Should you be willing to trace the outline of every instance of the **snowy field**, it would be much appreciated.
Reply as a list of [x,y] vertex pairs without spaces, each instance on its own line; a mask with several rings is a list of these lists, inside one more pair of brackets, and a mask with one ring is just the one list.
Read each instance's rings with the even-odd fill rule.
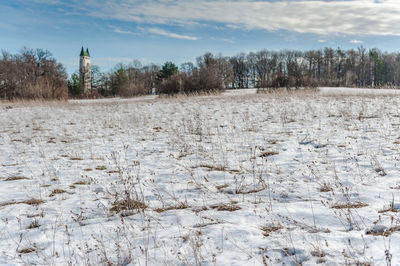
[[320,92],[270,93],[225,93],[219,96],[160,98],[151,97],[127,100],[80,101],[43,103],[0,103],[0,264],[71,265],[312,265],[320,263],[330,265],[400,265],[400,98],[389,90],[347,95],[341,90],[323,88]]

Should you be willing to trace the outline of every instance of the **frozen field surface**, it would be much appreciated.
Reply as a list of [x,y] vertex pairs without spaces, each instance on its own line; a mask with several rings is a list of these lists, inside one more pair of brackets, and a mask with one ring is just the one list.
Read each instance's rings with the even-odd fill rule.
[[219,96],[125,99],[40,103],[0,103],[0,264],[77,265],[313,265],[320,263],[330,265],[400,265],[400,97],[384,91],[346,95],[342,92],[332,93],[331,88],[323,88],[318,92],[271,93],[229,92]]

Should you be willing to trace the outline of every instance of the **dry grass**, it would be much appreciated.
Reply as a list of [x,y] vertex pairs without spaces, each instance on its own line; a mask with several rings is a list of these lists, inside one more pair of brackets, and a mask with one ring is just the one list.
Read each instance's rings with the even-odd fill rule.
[[120,171],[118,170],[111,170],[106,172],[109,174],[120,173]]
[[113,212],[120,213],[118,212],[129,210],[138,210],[138,211],[146,209],[148,207],[142,202],[130,199],[125,199],[123,200],[116,201],[112,204],[112,208],[110,208],[110,211]]
[[28,229],[32,229],[40,227],[40,226],[39,222],[35,219],[36,220],[32,221],[28,227]]
[[273,225],[265,226],[261,228],[262,231],[264,236],[266,237],[270,235],[270,233],[281,230],[282,228],[283,230],[283,226],[279,224],[277,225]]
[[0,207],[11,205],[21,204],[25,204],[35,206],[45,203],[45,201],[40,199],[35,199],[33,198],[31,199],[19,201],[13,201],[5,202],[0,204]]
[[394,226],[396,227],[391,227],[384,230],[369,230],[365,233],[368,235],[377,236],[382,236],[387,237],[391,235],[391,234],[395,232],[399,232],[400,230],[400,226]]
[[176,206],[171,206],[162,208],[158,208],[154,210],[155,212],[160,213],[171,210],[179,210],[186,209],[190,206],[183,204]]
[[73,161],[77,161],[84,160],[80,157],[70,157],[69,159]]
[[19,252],[17,253],[24,254],[31,253],[36,251],[36,249],[34,248],[25,248],[17,251]]
[[[359,103],[350,105],[347,96],[340,100],[310,99],[309,104],[295,98],[266,101],[266,95],[231,97],[221,97],[222,101],[197,99],[200,103],[184,98],[178,108],[174,107],[175,99],[163,99],[152,107],[127,105],[115,107],[106,103],[107,112],[119,110],[119,121],[110,115],[93,126],[93,132],[105,131],[97,135],[78,135],[76,130],[81,128],[81,119],[76,119],[76,127],[67,127],[75,123],[65,123],[65,138],[72,144],[48,137],[43,139],[43,160],[61,159],[53,162],[55,171],[44,171],[44,178],[36,180],[41,175],[34,172],[29,177],[49,188],[38,190],[54,198],[48,202],[51,209],[56,202],[66,214],[65,224],[70,229],[78,223],[83,229],[70,233],[72,251],[77,253],[77,264],[94,261],[122,265],[125,253],[133,257],[133,263],[158,265],[164,263],[169,265],[180,264],[194,265],[196,255],[203,264],[213,264],[213,252],[220,263],[231,264],[233,260],[243,263],[238,254],[241,250],[250,264],[280,264],[301,263],[303,256],[309,264],[324,263],[352,264],[353,258],[339,256],[345,248],[352,249],[345,253],[354,254],[354,261],[358,260],[358,247],[344,245],[338,240],[348,232],[367,232],[366,243],[372,247],[361,256],[372,257],[370,250],[376,250],[375,239],[400,231],[400,227],[389,226],[389,216],[395,216],[394,226],[399,222],[394,212],[399,211],[387,205],[389,188],[398,189],[392,163],[395,155],[372,142],[377,139],[380,144],[390,139],[389,150],[393,141],[399,142],[397,126],[383,119],[388,128],[386,138],[380,140],[374,117],[359,116]],[[45,217],[23,221],[24,239],[29,243],[12,249],[14,253],[25,247],[33,247],[26,259],[30,263],[36,255],[53,254],[45,247],[33,245],[37,233],[46,232],[54,215],[46,211]],[[363,186],[382,182],[387,193],[376,199],[376,205],[366,207],[373,196],[363,194]],[[76,243],[90,234],[99,239],[98,246],[89,246],[92,255],[83,254],[86,248]],[[234,239],[242,220],[254,214],[260,219],[248,219],[249,237],[245,233]],[[386,230],[366,230],[369,223],[378,219],[387,226]],[[315,144],[329,142],[329,146],[298,146],[299,140],[306,136]],[[27,213],[49,209],[45,206],[35,207],[17,205],[6,209],[27,209]],[[384,180],[379,176],[385,172],[371,161],[369,150],[384,166],[388,175]],[[18,167],[4,171],[2,181],[24,180],[24,178],[6,179],[9,173],[20,174]],[[215,232],[223,227],[224,250],[214,239]],[[196,237],[186,232],[196,227],[206,227],[203,236]],[[375,114],[376,105],[366,102],[364,115]],[[39,202],[8,199],[8,204],[42,204]],[[13,138],[23,139],[24,144],[16,143],[17,147],[27,144],[23,130]],[[109,231],[96,232],[97,222],[105,224]],[[39,136],[52,136],[51,125],[43,125],[48,129]],[[160,251],[165,247],[155,244],[167,242],[166,254],[159,258]],[[78,194],[85,207],[72,205]],[[2,185],[22,186],[33,181],[16,182]],[[83,142],[84,153],[80,153],[75,147],[78,142]],[[187,133],[196,130],[199,122],[202,136]],[[48,259],[62,265],[62,256]],[[31,156],[20,149],[21,160]],[[104,110],[95,104],[92,114]],[[276,252],[282,256],[280,261],[272,259]],[[120,147],[120,138],[131,140]],[[67,192],[59,188],[69,189],[70,195],[55,196]],[[132,166],[135,160],[141,161],[141,167]],[[40,118],[45,121],[55,117],[47,115]],[[109,153],[117,153],[115,164]],[[45,145],[49,141],[57,141],[57,145]],[[287,209],[292,203],[301,207]],[[239,247],[235,253],[232,241]],[[222,258],[235,258],[224,263]],[[183,244],[178,238],[185,235]],[[208,252],[207,247],[218,248]],[[229,105],[238,107],[216,108]],[[230,225],[216,227],[218,223]],[[261,254],[255,250],[265,248]],[[363,135],[369,138],[360,142]],[[376,130],[364,132],[364,128]],[[399,249],[393,243],[392,250]],[[144,238],[152,239],[148,244]],[[285,257],[279,251],[284,249]],[[52,150],[59,147],[56,154]],[[132,227],[133,231],[123,231]],[[113,243],[113,238],[121,242]],[[74,198],[64,200],[66,196]]]
[[279,152],[275,151],[265,151],[261,153],[259,157],[263,157],[261,158],[272,156],[279,154]]
[[334,190],[332,188],[329,184],[325,183],[324,183],[319,189],[320,192],[329,192]]
[[225,185],[219,185],[215,186],[217,190],[221,190],[229,187],[229,185],[227,184],[223,184]]
[[84,181],[83,180],[75,182],[74,181],[73,185],[86,185],[88,184]]
[[392,205],[388,207],[378,211],[378,213],[394,212],[395,213],[399,212],[399,209],[396,208]]
[[54,189],[49,196],[49,197],[53,197],[58,194],[63,194],[68,192],[62,189]]
[[30,205],[36,206],[41,204],[45,203],[45,201],[40,199],[36,199],[32,198],[32,199],[22,201],[19,203]]
[[210,207],[211,209],[215,209],[219,211],[227,211],[231,212],[236,211],[241,209],[242,208],[236,205],[230,204],[214,204],[216,205],[211,205]]
[[332,206],[331,207],[331,208],[338,209],[344,209],[357,208],[361,208],[366,207],[369,205],[361,202],[356,202],[354,203],[338,203]]
[[266,187],[262,186],[260,186],[260,187],[247,190],[241,189],[236,190],[235,193],[238,194],[248,194],[257,193],[262,191],[266,189]]
[[7,178],[3,181],[10,181],[25,180],[29,180],[31,179],[24,176],[12,176]]
[[201,164],[196,167],[205,168],[209,171],[227,171],[227,168],[223,166],[217,166],[205,164]]

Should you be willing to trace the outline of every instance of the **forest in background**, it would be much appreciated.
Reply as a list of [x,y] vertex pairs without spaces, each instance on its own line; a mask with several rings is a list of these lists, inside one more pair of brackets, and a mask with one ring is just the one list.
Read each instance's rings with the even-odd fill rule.
[[396,88],[400,87],[400,52],[383,52],[378,49],[367,49],[362,46],[357,49],[346,50],[329,48],[305,51],[287,50],[277,51],[263,50],[256,52],[242,53],[229,57],[207,53],[197,58],[195,63],[190,62],[184,63],[178,67],[172,62],[166,62],[162,67],[154,64],[142,65],[137,59],[128,64],[117,64],[110,72],[102,72],[98,66],[92,66],[92,91],[87,95],[83,95],[78,72],[73,73],[69,79],[64,67],[53,58],[50,52],[40,49],[33,50],[25,48],[18,54],[14,55],[3,51],[0,60],[0,98],[10,99],[19,98],[59,98],[74,97],[86,97],[97,96],[101,97],[116,96],[127,97],[150,94],[156,89],[157,93],[166,94],[206,92],[240,88],[292,88],[325,86],[336,87],[375,87]]
[[11,54],[3,50],[0,59],[0,98],[7,99],[18,99],[22,98],[33,99],[63,99],[68,98],[67,80],[68,76],[63,65],[55,60],[49,51],[41,49],[33,49],[23,48],[19,54]]

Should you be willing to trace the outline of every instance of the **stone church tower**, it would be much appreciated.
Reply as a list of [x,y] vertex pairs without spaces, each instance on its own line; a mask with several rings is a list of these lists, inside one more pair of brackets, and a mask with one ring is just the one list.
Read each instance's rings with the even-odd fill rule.
[[90,93],[92,89],[91,87],[92,83],[91,70],[91,61],[89,52],[88,47],[85,52],[83,47],[82,47],[80,55],[80,69],[79,67],[80,73],[80,77],[81,87],[83,91],[83,93]]

